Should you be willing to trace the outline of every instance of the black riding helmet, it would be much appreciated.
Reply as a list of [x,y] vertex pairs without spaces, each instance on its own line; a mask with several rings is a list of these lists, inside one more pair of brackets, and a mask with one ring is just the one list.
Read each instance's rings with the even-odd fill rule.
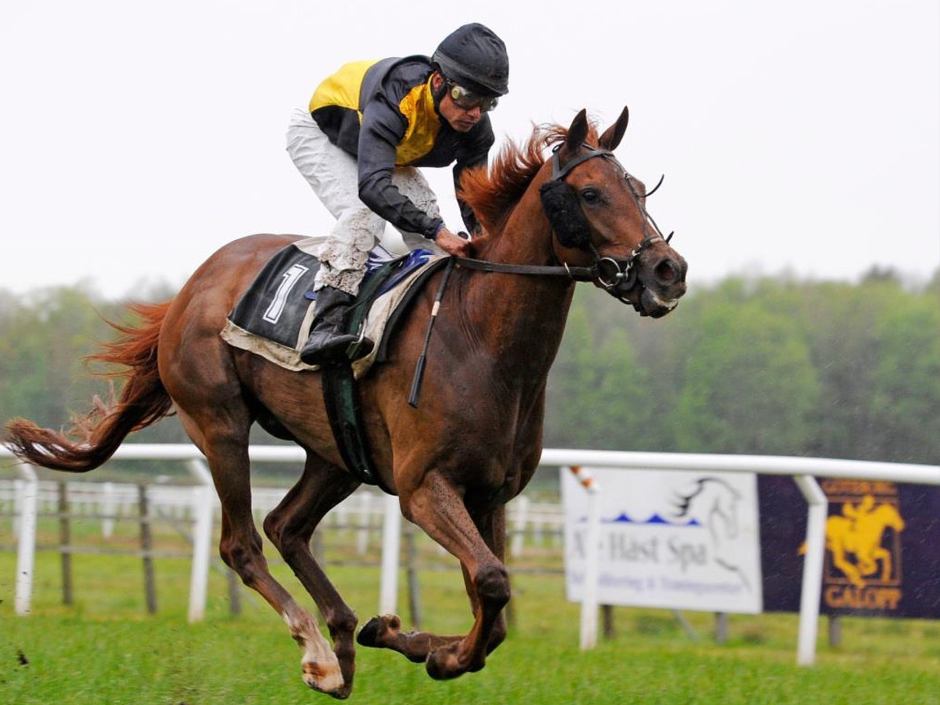
[[438,46],[431,58],[445,78],[481,95],[498,96],[505,95],[508,91],[509,62],[505,44],[493,31],[479,23],[471,23],[460,27],[445,38]]

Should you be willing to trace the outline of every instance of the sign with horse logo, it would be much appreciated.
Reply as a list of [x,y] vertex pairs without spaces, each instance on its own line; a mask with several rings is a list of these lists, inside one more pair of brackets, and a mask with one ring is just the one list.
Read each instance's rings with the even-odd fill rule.
[[[819,484],[829,501],[822,591],[820,607],[822,613],[914,617],[940,617],[940,558],[935,549],[940,539],[940,489],[878,481],[842,479],[820,479]],[[765,477],[759,481],[765,605],[768,610],[797,611],[798,607],[806,524],[799,495],[790,479]]]
[[821,484],[830,501],[830,513],[826,525],[826,555],[824,575],[823,601],[826,606],[836,608],[896,609],[902,593],[900,588],[903,563],[901,536],[906,526],[899,509],[897,487],[893,483],[834,480],[826,480]]
[[[718,473],[627,471],[591,468],[600,486],[599,501],[601,537],[598,595],[600,603],[756,614],[762,610],[762,583],[760,565],[756,481],[753,475]],[[565,558],[568,599],[581,600],[586,552],[587,502],[585,492],[570,474],[562,471],[562,494],[566,513]]]

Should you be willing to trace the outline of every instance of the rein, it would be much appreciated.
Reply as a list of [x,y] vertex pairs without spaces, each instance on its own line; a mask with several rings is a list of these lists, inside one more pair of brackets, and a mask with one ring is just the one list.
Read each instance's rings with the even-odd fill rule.
[[455,258],[458,266],[478,271],[504,273],[550,276],[562,276],[570,278],[576,281],[595,281],[595,269],[591,267],[540,265],[510,264],[470,258]]

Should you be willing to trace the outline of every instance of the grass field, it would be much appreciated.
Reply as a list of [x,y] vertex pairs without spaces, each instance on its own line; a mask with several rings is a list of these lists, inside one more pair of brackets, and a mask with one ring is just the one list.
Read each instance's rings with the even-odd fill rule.
[[[516,575],[514,582],[515,625],[507,641],[491,656],[484,670],[449,682],[435,682],[418,666],[391,652],[359,648],[352,702],[366,704],[533,703],[551,705],[591,703],[698,704],[940,704],[940,624],[922,621],[844,619],[842,648],[832,650],[821,637],[816,667],[799,669],[795,664],[796,615],[732,616],[729,642],[720,646],[711,641],[712,615],[685,613],[701,637],[692,641],[668,611],[616,608],[616,636],[589,653],[578,650],[578,606],[565,601],[561,576]],[[146,616],[139,558],[79,555],[74,558],[75,605],[62,607],[58,555],[39,552],[32,614],[24,618],[13,616],[15,554],[0,551],[0,705],[69,704],[178,705],[326,703],[329,697],[308,691],[299,678],[299,652],[276,613],[244,592],[243,615],[229,616],[224,575],[212,571],[207,620],[193,626],[186,623],[190,563],[182,559],[157,560],[158,616]],[[442,632],[464,631],[469,624],[467,603],[457,568],[448,571],[428,570],[419,574],[425,627]],[[379,569],[332,566],[328,571],[364,624],[377,605]],[[275,574],[305,605],[311,603],[284,565],[274,565]],[[0,532],[0,543],[9,545],[6,523]],[[342,551],[329,549],[328,560]]]

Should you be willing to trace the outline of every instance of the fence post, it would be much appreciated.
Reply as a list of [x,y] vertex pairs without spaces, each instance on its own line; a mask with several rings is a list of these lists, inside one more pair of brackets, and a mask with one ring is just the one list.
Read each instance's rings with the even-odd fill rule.
[[20,509],[15,599],[15,611],[17,615],[26,616],[30,611],[35,557],[38,487],[38,478],[33,467],[25,463],[19,463],[19,469],[24,481],[20,484],[21,492],[19,505]]
[[102,535],[105,539],[110,539],[113,534],[115,523],[115,517],[117,513],[117,505],[115,493],[114,483],[109,481],[102,483],[102,491],[101,508],[103,516],[101,525]]
[[200,482],[200,486],[193,488],[193,510],[195,517],[193,529],[193,553],[191,573],[188,619],[190,623],[204,619],[207,600],[210,547],[213,527],[213,490],[211,474],[203,461],[195,459],[187,463],[191,473]]
[[585,541],[585,571],[582,595],[582,602],[580,626],[580,649],[587,650],[594,648],[597,642],[598,616],[598,584],[600,555],[600,530],[598,500],[597,494],[598,488],[593,476],[586,470],[578,466],[571,466],[570,470],[576,477],[587,493],[587,531]]
[[242,614],[240,587],[240,579],[234,571],[226,567],[225,571],[228,589],[229,609],[230,614],[236,616]]
[[416,527],[410,523],[405,526],[406,556],[406,572],[407,576],[409,609],[412,627],[420,630],[422,619],[420,588],[416,564],[417,560]]
[[18,477],[13,479],[13,513],[11,525],[12,533],[13,537],[18,539],[20,535],[21,518],[25,481]]
[[324,536],[323,525],[316,527],[310,539],[310,550],[315,562],[319,565],[320,569],[326,571],[326,551],[324,543]]
[[529,498],[520,494],[512,503],[514,511],[513,534],[510,546],[510,554],[514,557],[521,555],[524,546],[525,530],[528,519],[528,513],[530,502]]
[[804,561],[800,608],[797,659],[798,665],[807,666],[814,664],[818,626],[818,622],[825,544],[825,526],[828,510],[828,500],[813,476],[805,475],[797,475],[793,478],[809,504],[808,512],[806,542],[807,548]]
[[602,613],[603,633],[605,640],[610,640],[614,638],[616,634],[614,619],[613,605],[606,604],[601,606]]
[[399,561],[401,525],[401,517],[398,497],[393,495],[384,495],[384,502],[383,539],[382,554],[381,585],[379,605],[379,614],[395,614],[397,606],[397,588]]
[[370,507],[372,497],[371,493],[363,493],[358,497],[359,505],[359,522],[357,532],[356,551],[357,555],[363,555],[367,552],[369,537],[371,520]]
[[155,581],[152,546],[152,538],[150,522],[150,516],[146,484],[138,484],[138,493],[139,519],[141,551],[143,558],[143,565],[146,606],[148,614],[155,614],[157,610]]
[[715,642],[718,644],[724,644],[727,642],[729,633],[729,616],[727,612],[715,612]]
[[61,480],[58,484],[59,543],[60,547],[63,605],[73,605],[72,574],[72,561],[70,531],[70,521],[67,484]]
[[830,647],[839,648],[842,644],[842,626],[841,617],[838,615],[829,615],[828,624],[828,639]]

